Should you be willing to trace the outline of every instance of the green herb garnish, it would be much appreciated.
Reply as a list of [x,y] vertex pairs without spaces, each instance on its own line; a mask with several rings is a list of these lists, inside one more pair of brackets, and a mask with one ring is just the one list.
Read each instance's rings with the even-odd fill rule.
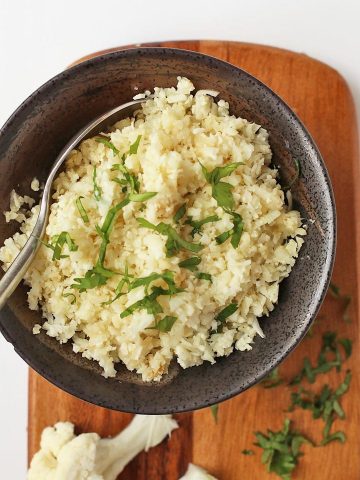
[[294,176],[288,185],[284,187],[284,190],[290,190],[295,183],[296,182],[298,181],[301,174],[301,165],[298,159],[294,159],[294,161],[296,172]]
[[95,138],[95,141],[103,144],[112,150],[114,156],[118,155],[120,152],[108,138],[100,136]]
[[77,251],[78,247],[70,236],[68,232],[64,231],[59,234],[53,237],[51,242],[47,243],[41,240],[41,243],[53,251],[52,260],[58,260],[62,258],[67,258],[69,255],[62,255],[62,250],[65,244],[67,245],[69,251]]
[[142,135],[138,135],[138,136],[134,143],[130,145],[129,151],[128,153],[129,155],[136,154],[138,154],[137,153]]
[[217,205],[225,209],[232,210],[234,206],[234,200],[232,195],[232,191],[234,187],[230,184],[225,182],[221,182],[220,180],[225,177],[229,176],[237,167],[243,163],[240,162],[236,162],[227,165],[223,167],[217,167],[210,172],[200,163],[203,174],[208,183],[210,183],[212,187],[212,194],[213,198],[217,201]]
[[73,288],[78,289],[80,293],[93,288],[101,286],[106,284],[107,280],[117,273],[102,267],[101,265],[97,265],[86,272],[85,276],[80,278],[74,278],[75,283],[70,286]]
[[291,423],[289,419],[285,419],[283,428],[281,431],[275,432],[268,430],[266,435],[260,432],[256,432],[255,435],[257,440],[256,445],[263,449],[261,460],[267,467],[267,472],[274,472],[284,480],[290,480],[292,472],[296,467],[298,463],[298,459],[301,454],[300,448],[303,443],[314,445],[311,441],[296,431],[291,430]]
[[186,211],[186,203],[183,203],[178,209],[173,217],[173,221],[176,223],[179,223],[180,219],[185,215]]
[[129,195],[129,200],[133,201],[134,202],[144,202],[157,195],[157,192],[143,192],[145,193],[140,193],[136,194],[133,193]]
[[167,315],[156,323],[153,327],[150,327],[150,329],[156,329],[160,331],[161,332],[165,333],[169,332],[172,328],[177,319],[177,317]]
[[336,418],[345,419],[345,414],[339,402],[340,397],[348,391],[351,379],[351,372],[347,371],[344,381],[340,384],[336,390],[331,389],[328,385],[324,385],[320,393],[316,395],[314,392],[300,388],[298,392],[292,392],[291,397],[291,405],[288,411],[293,411],[296,406],[305,410],[310,410],[314,419],[322,418],[325,423],[321,445],[325,445],[335,440],[341,441],[343,443],[346,439],[344,432],[337,432],[330,434],[331,427]]
[[189,242],[180,237],[176,230],[170,225],[162,222],[157,225],[155,225],[147,221],[146,219],[137,217],[139,218],[136,219],[141,226],[155,231],[163,235],[168,237],[165,245],[166,249],[166,253],[167,257],[174,256],[180,249],[184,249],[192,252],[197,253],[204,247],[199,244]]
[[123,295],[124,295],[129,292],[122,292],[123,289],[126,284],[127,286],[129,291],[131,283],[131,279],[132,277],[128,272],[128,266],[126,263],[125,269],[125,273],[124,271],[123,277],[118,284],[115,290],[115,297],[110,300],[102,303],[102,305],[109,305],[115,301]]
[[342,302],[343,302],[344,308],[343,315],[343,319],[346,323],[350,323],[351,319],[349,314],[350,304],[351,306],[352,296],[350,295],[342,294],[339,287],[333,283],[330,283],[329,288],[329,293],[336,299]]
[[197,270],[197,264],[198,266],[201,262],[201,258],[199,257],[192,257],[179,262],[179,267],[187,269],[191,271],[193,271]]
[[308,357],[305,358],[303,367],[299,373],[290,383],[290,385],[295,385],[300,383],[305,377],[309,383],[314,383],[317,375],[329,372],[331,369],[336,368],[337,372],[341,370],[342,363],[342,359],[339,347],[340,344],[344,350],[345,355],[345,359],[351,355],[352,343],[350,339],[340,339],[338,340],[335,332],[324,332],[322,340],[322,347],[317,360],[317,365],[313,367]]
[[218,414],[219,406],[218,404],[214,404],[210,406],[211,413],[214,419],[215,423],[219,422],[218,421]]
[[124,318],[129,315],[138,310],[146,309],[147,313],[155,315],[164,311],[157,300],[158,296],[167,295],[171,295],[185,291],[182,289],[177,287],[173,278],[173,272],[167,271],[162,274],[153,273],[147,277],[140,278],[131,283],[129,289],[133,289],[141,286],[145,286],[145,291],[147,292],[151,282],[160,278],[166,282],[168,288],[166,289],[159,287],[153,287],[151,293],[146,295],[144,298],[134,303],[121,313],[121,318]]
[[126,186],[129,185],[132,194],[137,193],[139,193],[140,189],[140,184],[138,178],[134,174],[129,171],[125,165],[121,164],[114,164],[111,169],[113,171],[117,170],[121,172],[124,176],[124,178],[123,179],[115,178],[112,180],[117,183],[118,183],[125,189]]
[[81,196],[76,199],[76,202],[75,202],[81,217],[84,223],[89,223],[89,218],[85,209],[81,201],[81,200],[85,197]]
[[241,237],[243,230],[243,225],[244,227],[243,220],[241,215],[235,212],[230,212],[226,212],[233,217],[233,227],[232,229],[221,234],[214,238],[218,244],[224,243],[227,239],[231,238],[231,244],[235,249],[238,247]]
[[278,367],[275,367],[261,382],[262,387],[267,389],[272,388],[274,388],[284,383],[283,379],[280,376]]
[[240,452],[244,455],[251,456],[249,455],[254,455],[254,451],[250,449],[245,449]]
[[238,307],[238,303],[232,302],[234,303],[231,303],[218,313],[215,318],[218,324],[217,329],[211,333],[221,333],[226,319],[232,315],[236,311]]
[[203,272],[198,272],[195,274],[196,278],[208,281],[211,283],[212,283],[212,278],[211,274]]
[[161,274],[154,272],[149,275],[145,277],[139,278],[133,281],[129,287],[129,290],[132,290],[141,286],[144,286],[145,292],[147,295],[151,283],[159,279],[161,279],[166,282],[169,288],[175,288],[175,283],[173,278],[174,274],[172,271],[167,270]]
[[96,201],[98,201],[101,199],[102,193],[102,189],[98,186],[97,181],[97,170],[96,166],[94,166],[92,180],[93,178],[93,194]]
[[76,303],[76,299],[77,300],[75,295],[72,293],[63,293],[63,297],[72,297],[72,298],[70,302],[72,305]]
[[191,232],[192,238],[197,233],[201,234],[201,227],[206,224],[209,223],[219,221],[220,219],[217,215],[213,215],[200,220],[196,221],[189,217],[188,218],[185,223],[188,224],[194,228]]

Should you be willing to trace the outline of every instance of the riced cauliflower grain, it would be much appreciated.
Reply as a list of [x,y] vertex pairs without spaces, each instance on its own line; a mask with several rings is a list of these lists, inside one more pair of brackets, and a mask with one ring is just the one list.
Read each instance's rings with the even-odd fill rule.
[[[229,105],[223,100],[216,101],[217,92],[204,90],[194,94],[194,86],[189,79],[179,77],[177,88],[156,88],[152,97],[146,98],[135,118],[119,121],[107,137],[121,154],[116,156],[112,149],[94,139],[85,140],[68,158],[65,170],[55,179],[53,198],[45,242],[66,230],[78,248],[59,260],[52,260],[53,251],[42,244],[34,261],[25,276],[25,282],[29,287],[28,299],[31,310],[40,309],[44,318],[41,328],[61,343],[71,341],[75,352],[100,364],[106,377],[116,376],[115,364],[122,361],[128,369],[141,374],[143,381],[160,380],[174,357],[183,368],[216,361],[216,357],[229,355],[234,349],[242,351],[250,350],[255,335],[264,336],[257,318],[270,314],[277,302],[280,282],[291,272],[306,233],[298,211],[289,209],[277,179],[278,170],[271,165],[271,151],[266,130],[246,120],[229,114]],[[126,156],[125,165],[139,180],[142,192],[157,192],[156,196],[143,203],[131,202],[122,209],[111,233],[105,260],[106,268],[123,273],[126,267],[134,278],[172,270],[176,285],[184,291],[171,296],[160,296],[158,300],[165,316],[177,317],[170,331],[149,329],[154,323],[154,316],[145,309],[140,309],[123,318],[119,314],[146,295],[143,286],[133,289],[110,304],[103,305],[114,297],[119,278],[114,274],[104,285],[81,292],[72,288],[75,278],[83,277],[96,263],[101,241],[96,229],[104,220],[109,209],[123,198],[122,186],[112,180],[118,175],[112,169],[141,134],[141,139],[137,153]],[[234,248],[228,240],[219,245],[214,238],[233,228],[232,216],[219,207],[212,195],[212,187],[205,179],[199,162],[209,171],[233,162],[242,162],[224,181],[233,186],[234,211],[243,219],[243,232],[238,246]],[[20,232],[8,239],[0,250],[0,260],[6,270],[25,243],[36,221],[39,207],[28,197],[22,197],[13,192],[10,201],[10,211],[5,213],[6,221],[14,220],[20,223]],[[155,224],[162,222],[173,225],[184,239],[201,245],[199,271],[211,275],[211,282],[197,277],[195,272],[180,267],[178,263],[192,255],[182,249],[173,257],[167,256],[167,237],[149,229],[140,227],[135,217],[142,217]],[[185,222],[175,225],[172,218],[179,207],[186,202],[186,216],[198,221],[216,214],[220,220],[204,224],[199,232],[191,236],[192,227]],[[216,333],[218,312],[235,301],[239,308],[222,324],[222,331]],[[90,221],[84,222],[76,205],[79,196]],[[98,186],[103,194],[98,202],[94,199],[94,166]],[[162,279],[153,283],[163,287]],[[34,333],[39,333],[39,326],[34,326]]]

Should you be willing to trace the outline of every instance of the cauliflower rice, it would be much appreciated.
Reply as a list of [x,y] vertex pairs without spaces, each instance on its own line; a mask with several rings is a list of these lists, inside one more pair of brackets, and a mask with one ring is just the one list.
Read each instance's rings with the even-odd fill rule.
[[[44,241],[50,244],[62,232],[67,232],[75,245],[72,252],[65,243],[62,250],[63,258],[53,260],[53,250],[42,244],[33,263],[25,276],[25,284],[29,286],[28,300],[31,310],[41,309],[45,323],[34,326],[34,335],[42,329],[61,343],[72,341],[74,351],[101,364],[105,378],[116,376],[115,364],[122,361],[129,370],[136,371],[144,381],[160,380],[174,357],[184,369],[228,355],[235,349],[242,351],[250,350],[255,335],[264,336],[257,319],[271,312],[278,300],[279,284],[291,271],[306,233],[298,211],[289,209],[277,179],[278,172],[271,163],[271,151],[266,130],[244,119],[229,115],[229,106],[224,100],[214,101],[218,92],[200,91],[194,94],[194,87],[190,80],[178,77],[177,88],[155,88],[153,97],[147,97],[135,117],[118,122],[107,138],[115,150],[95,139],[84,140],[68,159],[65,170],[54,182],[53,202]],[[121,275],[113,274],[98,286],[81,291],[73,285],[97,263],[102,239],[95,226],[102,225],[110,208],[121,201],[128,193],[121,171],[112,169],[124,153],[126,169],[138,178],[141,192],[158,192],[144,202],[131,201],[119,211],[110,234],[103,266],[113,272],[128,273],[131,280],[171,271],[178,293],[161,295],[156,298],[162,312],[154,314],[140,307],[122,318],[120,314],[160,286],[164,290],[169,286],[163,279],[154,280],[146,291],[144,286],[130,289],[125,283],[121,296],[113,301]],[[30,197],[22,197],[13,192],[6,221],[15,220],[20,223],[20,231],[6,241],[0,252],[0,260],[5,271],[23,247],[34,226],[40,208]],[[219,244],[216,237],[235,228],[234,216],[212,196],[212,185],[205,178],[201,164],[209,171],[235,162],[241,162],[222,182],[229,184],[234,203],[233,212],[241,218],[243,227],[238,245],[234,248],[230,238]],[[157,225],[161,222],[172,226],[183,239],[203,248],[195,253],[179,247],[169,256],[168,236],[140,225],[137,216]],[[220,219],[205,224],[195,233],[189,223],[215,215]],[[202,260],[191,271],[178,263],[195,256]],[[236,310],[224,320],[216,316],[233,302]],[[172,217],[184,203],[187,211],[177,224]],[[164,317],[172,319],[166,328],[155,328]],[[78,197],[88,218],[86,223],[77,203]],[[140,139],[136,153],[128,151]],[[33,180],[33,190],[39,190],[39,181]]]

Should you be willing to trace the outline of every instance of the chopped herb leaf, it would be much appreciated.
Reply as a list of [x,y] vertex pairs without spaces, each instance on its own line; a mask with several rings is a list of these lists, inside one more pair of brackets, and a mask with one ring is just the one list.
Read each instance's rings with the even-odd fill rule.
[[129,151],[129,155],[136,154],[138,154],[137,153],[139,146],[142,135],[138,135],[138,136],[134,143],[130,145]]
[[218,323],[218,325],[216,331],[211,333],[221,333],[226,319],[232,315],[236,311],[238,307],[238,303],[231,303],[227,306],[216,315],[215,319]]
[[64,231],[58,235],[54,236],[51,243],[41,242],[46,246],[52,250],[53,252],[52,260],[58,260],[62,258],[65,258],[69,255],[62,255],[62,250],[65,244],[67,245],[69,251],[77,251],[78,247],[70,236],[68,232]]
[[282,378],[280,376],[278,367],[275,367],[261,382],[262,387],[267,389],[271,388],[274,388],[280,385],[284,382]]
[[189,258],[178,263],[179,267],[187,269],[191,271],[193,271],[197,270],[197,264],[198,266],[201,262],[201,258],[199,257],[193,257]]
[[156,329],[164,333],[165,333],[169,332],[172,328],[177,319],[177,317],[167,315],[156,323],[153,327],[149,327],[152,329]]
[[166,282],[167,286],[171,289],[176,287],[173,277],[174,273],[171,271],[166,270],[165,272],[161,274],[154,272],[146,277],[139,278],[133,281],[130,286],[130,291],[141,286],[145,286],[145,293],[148,294],[148,290],[152,282],[161,279]]
[[166,243],[167,258],[168,257],[174,256],[180,249],[184,249],[192,252],[197,253],[204,247],[199,244],[189,242],[180,237],[176,230],[170,225],[162,222],[157,225],[152,224],[143,218],[137,218],[138,223],[143,227],[151,229],[159,233],[168,237]]
[[97,181],[97,171],[96,166],[94,166],[92,180],[93,178],[93,194],[96,201],[98,201],[101,199],[102,193],[102,189],[98,186]]
[[123,277],[118,284],[115,290],[115,297],[110,300],[106,302],[103,302],[102,305],[109,305],[115,301],[123,295],[125,295],[125,292],[122,292],[124,286],[127,285],[128,289],[128,291],[131,283],[131,277],[128,273],[128,266],[126,263],[125,270]]
[[72,297],[71,301],[70,302],[72,305],[76,303],[76,296],[72,293],[63,293],[63,297]]
[[196,221],[189,217],[188,218],[185,223],[188,224],[194,228],[191,232],[192,238],[197,233],[201,234],[201,227],[205,224],[218,221],[221,219],[216,215],[212,215],[201,220]]
[[76,202],[75,202],[81,217],[84,223],[89,223],[89,218],[85,209],[81,201],[81,200],[85,197],[81,196],[76,199]]
[[266,465],[268,472],[274,472],[284,480],[290,480],[292,472],[296,467],[298,463],[298,459],[301,454],[300,449],[301,445],[305,443],[313,445],[311,441],[296,431],[291,430],[291,424],[289,419],[285,419],[283,428],[281,431],[275,432],[268,430],[266,435],[260,432],[256,432],[255,434],[257,441],[256,445],[263,449],[263,453],[261,459],[262,463]]
[[96,265],[96,266],[86,272],[85,276],[80,278],[74,278],[75,283],[70,286],[73,288],[78,289],[80,293],[81,293],[89,289],[92,289],[99,286],[105,285],[108,278],[109,278],[116,274],[110,270],[106,269],[100,265]]
[[131,193],[139,193],[140,188],[140,184],[138,178],[128,170],[126,166],[122,164],[114,164],[111,170],[113,171],[117,170],[121,172],[123,174],[125,178],[121,179],[117,178],[114,178],[113,181],[114,181],[124,187],[124,186],[129,185],[130,187]]
[[196,278],[209,281],[211,284],[212,282],[212,276],[208,273],[200,272],[198,272],[195,274]]
[[340,397],[347,392],[351,381],[351,372],[347,371],[344,381],[334,390],[325,384],[319,394],[315,394],[314,392],[300,388],[298,392],[291,392],[291,404],[288,411],[293,411],[296,406],[305,410],[310,410],[314,419],[322,418],[325,423],[321,445],[325,445],[333,440],[345,441],[345,435],[341,432],[337,432],[333,434],[330,434],[331,427],[336,418],[345,419],[345,414],[339,402]]
[[245,449],[240,452],[244,455],[249,455],[247,456],[254,455],[254,451],[250,449]]
[[333,283],[330,283],[329,288],[329,293],[336,299],[342,302],[343,302],[344,307],[343,314],[343,319],[346,323],[350,323],[351,321],[350,314],[349,316],[349,311],[352,299],[351,295],[342,294],[339,287]]
[[234,205],[234,200],[232,194],[233,186],[229,184],[224,182],[220,182],[221,179],[230,175],[241,163],[241,162],[232,163],[224,166],[225,167],[217,167],[212,171],[210,172],[199,162],[204,176],[208,183],[210,183],[212,187],[212,196],[217,202],[220,207],[231,210]]
[[220,244],[224,243],[228,238],[231,238],[231,244],[235,249],[238,247],[241,237],[243,230],[243,225],[244,227],[243,220],[241,215],[235,212],[230,212],[226,212],[233,217],[233,227],[231,230],[224,232],[216,237],[215,236],[216,243]]
[[219,406],[218,404],[214,404],[210,406],[211,413],[214,419],[215,423],[219,422],[218,421],[218,414]]
[[173,221],[176,223],[179,223],[180,219],[185,215],[186,211],[186,203],[183,203],[178,209],[173,217]]
[[134,194],[130,194],[128,199],[134,202],[143,202],[157,195],[158,192],[143,192],[145,193]]
[[95,141],[103,144],[112,150],[114,156],[118,155],[120,153],[119,151],[114,145],[107,137],[102,137],[100,136],[95,138]]
[[341,371],[342,361],[339,347],[339,343],[344,349],[346,358],[351,355],[351,341],[348,339],[340,339],[338,340],[335,332],[324,332],[322,340],[322,347],[318,357],[317,364],[314,368],[307,356],[304,360],[304,366],[297,376],[290,382],[290,385],[294,385],[299,384],[305,377],[310,383],[314,383],[317,375],[328,372],[335,367],[337,371]]
[[296,172],[294,176],[288,185],[284,187],[284,190],[290,190],[294,184],[298,181],[301,174],[301,165],[298,159],[294,159],[294,161]]

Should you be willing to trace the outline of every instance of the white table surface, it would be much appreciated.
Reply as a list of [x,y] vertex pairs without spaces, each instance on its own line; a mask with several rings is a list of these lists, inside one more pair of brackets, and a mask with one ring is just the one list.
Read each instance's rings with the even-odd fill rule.
[[[60,1],[38,0],[0,0],[0,124],[4,123],[13,110],[35,89],[74,60],[93,51],[126,44],[171,39],[225,39],[273,45],[305,53],[326,62],[341,72],[349,84],[360,112],[360,2],[356,0],[258,0],[251,1],[237,0],[184,0],[178,1],[166,0],[109,0],[102,2],[91,0]],[[13,480],[25,479],[26,464],[27,392],[27,367],[4,339],[0,336],[0,460],[0,477]]]

